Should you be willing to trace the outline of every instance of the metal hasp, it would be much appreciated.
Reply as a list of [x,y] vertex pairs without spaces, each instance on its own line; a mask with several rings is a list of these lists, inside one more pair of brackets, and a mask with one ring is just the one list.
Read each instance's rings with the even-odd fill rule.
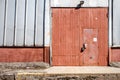
[[84,3],[84,1],[80,1],[80,3],[76,6],[75,10],[76,9],[82,8],[81,7]]
[[86,48],[86,44],[84,42],[82,49],[81,47],[81,52],[83,52]]

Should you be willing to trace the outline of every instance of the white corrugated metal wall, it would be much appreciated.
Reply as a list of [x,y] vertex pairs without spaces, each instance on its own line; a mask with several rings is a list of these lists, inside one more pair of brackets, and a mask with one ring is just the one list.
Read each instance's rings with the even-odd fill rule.
[[44,38],[43,36],[45,24],[45,0],[0,0],[0,30],[0,46],[11,46],[9,47],[17,46],[38,47],[42,47],[44,43]]

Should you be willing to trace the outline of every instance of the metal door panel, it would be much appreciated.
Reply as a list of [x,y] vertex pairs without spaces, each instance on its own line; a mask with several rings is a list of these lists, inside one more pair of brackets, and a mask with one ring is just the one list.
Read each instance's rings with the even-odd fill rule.
[[74,56],[76,55],[71,56],[67,55],[69,56],[65,56],[61,55],[63,56],[54,56],[53,59],[54,63],[53,61],[54,66],[62,65],[63,66],[69,65],[74,66],[79,66],[78,59],[79,61],[79,56]]
[[35,23],[34,25],[35,17],[35,0],[27,0],[26,9],[26,20],[25,33],[25,45],[28,46],[33,46],[34,44],[34,31]]
[[25,24],[24,26],[25,22],[25,0],[17,0],[16,9],[16,21],[15,34],[15,45],[18,46],[23,46],[24,44],[24,30]]
[[74,9],[66,8],[68,9],[64,8],[55,8],[51,11],[53,12],[52,23],[53,27],[52,25],[52,51],[53,61],[53,65],[60,65],[58,66],[63,65],[65,66],[70,65],[74,65],[78,66],[79,64],[79,55],[80,51],[79,40],[80,35],[79,34],[79,25],[78,27],[79,23],[78,17],[79,15],[79,11],[78,11]]
[[83,29],[83,38],[84,36],[83,41],[84,41],[83,44],[84,44],[86,48],[84,52],[83,53],[83,60],[84,58],[83,63],[85,65],[98,65],[98,30],[96,29]]
[[5,0],[0,0],[0,45],[3,45],[3,41],[4,39],[3,40],[4,30],[4,23],[5,11]]
[[12,46],[14,41],[14,26],[15,12],[15,0],[6,0],[6,15],[5,28],[5,37],[4,35],[5,39],[4,44],[6,46]]
[[[84,29],[98,29],[98,40],[97,38],[98,44],[98,59],[97,57],[98,64],[92,64],[94,65],[98,65],[103,66],[104,64],[104,66],[108,64],[108,19],[107,15],[108,13],[108,9],[106,8],[81,8],[80,11],[79,15],[80,21],[80,25],[81,29],[80,33],[81,33],[80,41],[81,45],[80,44],[81,48],[82,48],[84,41],[83,42],[84,38],[83,40],[84,36],[83,36],[84,34],[83,33]],[[87,60],[84,61],[83,61],[84,59],[84,51],[80,56],[81,59],[80,60],[81,62],[84,62],[79,64],[84,65],[84,63],[85,61],[88,62]],[[90,48],[94,51],[96,49]],[[88,65],[90,65],[89,62]]]

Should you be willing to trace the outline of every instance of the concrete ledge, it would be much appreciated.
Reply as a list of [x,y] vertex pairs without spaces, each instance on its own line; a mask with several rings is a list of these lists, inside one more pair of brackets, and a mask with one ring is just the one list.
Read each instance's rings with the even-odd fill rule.
[[37,72],[40,70],[36,71],[37,70],[30,71],[26,70],[28,71],[22,71],[18,72],[16,76],[16,80],[120,80],[120,68],[108,67],[106,67],[102,66],[104,67],[93,66],[95,67],[91,66],[87,66],[79,67],[71,66],[67,67],[63,66],[59,67],[57,66],[55,67],[51,67],[47,69],[44,69],[43,72]]
[[79,67],[78,65],[78,67],[74,66],[65,67],[63,66],[59,67],[58,66],[54,67],[51,67],[47,69],[44,70],[48,73],[46,74],[117,74],[115,73],[120,74],[120,68],[111,67],[103,66],[83,66]]
[[99,74],[100,75],[96,74],[98,75],[93,74],[95,75],[89,74],[91,75],[84,75],[86,74],[82,75],[83,74],[79,75],[69,75],[65,74],[67,75],[63,74],[65,75],[18,75],[16,76],[16,80],[119,80],[120,79],[120,75],[118,74],[102,74],[101,75]]

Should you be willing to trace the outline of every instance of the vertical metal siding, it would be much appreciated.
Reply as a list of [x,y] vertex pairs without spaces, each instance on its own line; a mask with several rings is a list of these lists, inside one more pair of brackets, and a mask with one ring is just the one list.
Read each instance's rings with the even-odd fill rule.
[[5,34],[4,38],[5,36],[4,45],[7,46],[13,46],[13,42],[14,40],[13,41],[14,37],[14,24],[15,10],[15,0],[6,0],[6,13],[5,26],[5,33],[3,34]]
[[120,9],[119,11],[120,5],[119,6],[120,0],[113,0],[113,46],[115,46],[119,45],[120,47],[120,36],[119,38],[120,32]]
[[112,45],[112,0],[109,0],[109,47],[113,46]]
[[3,40],[4,28],[4,19],[5,13],[4,15],[5,9],[5,0],[0,0],[0,12],[1,10],[0,15],[0,31],[1,29],[0,34],[0,45],[3,45]]
[[43,46],[43,34],[44,18],[44,10],[45,6],[43,5],[45,5],[44,0],[0,0],[0,31],[1,29],[0,34],[0,46],[32,46],[30,47],[35,46]]
[[15,32],[16,30],[15,35],[15,45],[23,46],[24,44],[24,30],[25,18],[24,20],[25,14],[25,0],[17,0],[16,9],[16,23],[15,27],[16,25]]
[[51,13],[51,8],[50,10],[51,3],[50,5],[51,0],[45,0],[45,30],[44,28],[45,32],[44,37],[45,35],[44,39],[45,41],[44,42],[45,46],[50,46],[50,45],[51,39],[50,41],[51,36],[50,36],[52,31],[51,28],[51,15],[50,17]]
[[35,0],[27,0],[27,2],[26,6],[27,4],[26,9],[26,22],[25,35],[25,45],[29,46],[33,46],[34,44],[34,27],[35,13]]
[[43,20],[44,16],[44,0],[37,0],[36,9],[36,23],[35,36],[35,45],[38,46],[43,45],[43,39],[40,38],[43,38],[43,33],[40,32],[43,32],[43,25],[44,27],[43,23],[44,19]]

